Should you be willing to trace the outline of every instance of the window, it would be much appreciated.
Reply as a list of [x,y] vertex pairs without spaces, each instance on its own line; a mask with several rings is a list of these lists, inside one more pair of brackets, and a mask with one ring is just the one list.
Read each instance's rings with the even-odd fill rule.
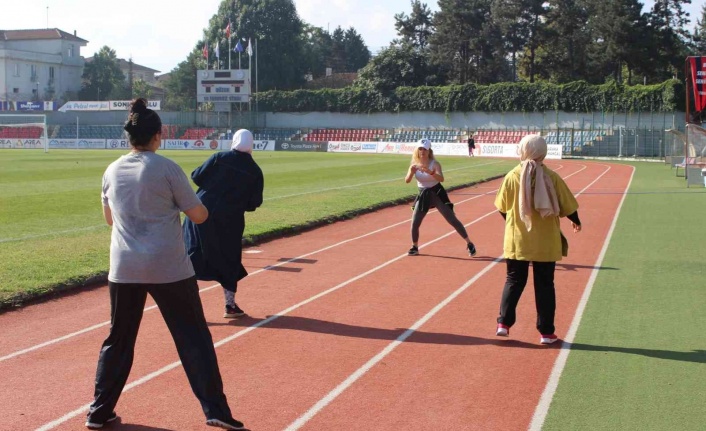
[[14,64],[14,75],[15,77],[19,77],[20,75],[20,65],[18,64]]
[[49,67],[49,78],[50,82],[53,82],[54,80],[55,75],[55,71],[54,67]]
[[67,56],[69,57],[73,57],[74,55],[74,45],[72,44],[70,44],[68,49]]
[[13,88],[13,93],[18,94],[19,92],[19,88]]
[[33,81],[37,81],[38,78],[37,73],[37,66],[35,65],[30,65],[30,80]]

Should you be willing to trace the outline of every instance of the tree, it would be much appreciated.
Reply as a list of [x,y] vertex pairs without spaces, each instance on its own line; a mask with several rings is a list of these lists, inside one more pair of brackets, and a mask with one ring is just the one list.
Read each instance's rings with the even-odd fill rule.
[[[597,76],[591,73],[588,66],[589,60],[586,55],[590,41],[590,35],[588,27],[589,13],[585,0],[549,0],[547,6],[546,23],[544,36],[537,59],[536,70],[540,77],[558,83],[562,83],[583,80],[595,82]],[[599,77],[602,83],[603,76]]]
[[702,7],[700,19],[697,19],[697,24],[694,30],[693,41],[694,39],[694,55],[706,56],[706,3]]
[[121,99],[123,94],[125,85],[125,77],[120,69],[118,60],[115,51],[107,46],[104,46],[97,52],[91,60],[86,63],[82,77],[82,87],[79,93],[80,100],[108,100],[113,97]]
[[132,94],[131,98],[137,98],[142,97],[148,99],[152,97],[152,89],[148,83],[142,79],[138,79],[133,82],[132,90]]
[[330,34],[322,28],[314,26],[304,23],[302,36],[303,42],[303,54],[302,59],[307,68],[307,72],[311,74],[312,78],[319,78],[325,76],[325,70],[327,66],[327,60],[331,51],[332,39]]
[[362,38],[352,26],[349,29],[345,31],[344,37],[345,69],[346,72],[356,72],[363,67],[370,61],[371,55],[367,47]]
[[172,70],[169,77],[165,83],[165,100],[164,109],[177,111],[184,110],[194,110],[196,106],[196,76],[198,69],[205,69],[205,60],[202,55],[203,42],[199,42],[192,52],[188,55],[187,59],[179,64],[176,68]]
[[392,45],[384,49],[367,64],[359,73],[358,77],[354,83],[354,86],[372,89],[384,93],[388,93],[401,86],[439,85],[441,83],[438,78],[430,73],[431,69],[426,57],[417,49],[409,44],[398,46]]
[[422,3],[418,0],[411,0],[412,11],[409,16],[402,12],[394,16],[396,29],[400,39],[395,41],[396,44],[410,43],[413,47],[423,50],[427,47],[429,39],[433,32],[433,15],[426,3]]
[[654,81],[661,81],[678,76],[683,79],[683,62],[688,53],[688,45],[691,36],[686,29],[688,22],[688,14],[682,8],[682,4],[690,4],[692,0],[656,0],[648,17],[650,29],[654,38],[651,52],[655,67],[652,69]]
[[642,4],[635,0],[612,0],[610,1],[596,1],[593,11],[593,17],[590,21],[594,46],[593,51],[600,59],[602,75],[612,77],[617,83],[622,83],[623,66],[628,72],[628,84],[631,84],[632,72],[642,64],[643,58],[648,58],[644,43],[647,38],[646,21],[641,12]]

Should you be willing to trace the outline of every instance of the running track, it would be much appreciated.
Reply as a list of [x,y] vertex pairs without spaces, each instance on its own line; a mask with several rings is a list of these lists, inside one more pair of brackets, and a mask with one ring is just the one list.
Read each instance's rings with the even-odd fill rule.
[[[447,430],[539,430],[570,343],[541,346],[534,326],[535,314],[531,280],[518,308],[518,321],[507,340],[493,334],[506,269],[501,261],[503,222],[492,204],[500,179],[450,193],[456,212],[479,250],[476,259],[468,258],[463,242],[435,211],[429,213],[421,228],[420,255],[408,258],[410,205],[393,207],[249,249],[243,260],[251,275],[241,283],[237,301],[251,316],[231,321],[222,318],[223,297],[219,285],[200,283],[204,308],[214,340],[227,396],[234,415],[252,431],[365,429],[389,431],[432,427]],[[108,330],[109,308],[107,288],[101,287],[0,315],[0,430],[82,430],[86,409],[91,400],[97,355]],[[557,265],[557,336],[571,342],[633,172],[629,166],[583,161],[548,161],[578,196],[583,232],[574,235],[565,219],[561,222],[570,244],[569,256]],[[109,429],[151,431],[207,429],[198,403],[189,387],[161,314],[148,302],[137,343],[135,360],[128,384],[116,409],[120,417]]]

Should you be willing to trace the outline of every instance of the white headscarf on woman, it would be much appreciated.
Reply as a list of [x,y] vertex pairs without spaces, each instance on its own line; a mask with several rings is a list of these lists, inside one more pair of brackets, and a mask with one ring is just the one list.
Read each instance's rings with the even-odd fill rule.
[[252,154],[253,147],[253,143],[254,139],[252,134],[249,130],[245,129],[240,129],[234,134],[231,147],[231,150],[233,150],[247,153]]
[[[542,166],[547,153],[547,143],[540,135],[526,135],[520,140],[518,151],[520,156],[522,169],[521,171],[519,197],[520,201],[520,218],[525,224],[528,231],[532,229],[532,209],[536,210],[542,217],[557,216],[559,212],[558,200],[553,183]],[[532,187],[533,177],[535,182],[534,193],[532,195]]]

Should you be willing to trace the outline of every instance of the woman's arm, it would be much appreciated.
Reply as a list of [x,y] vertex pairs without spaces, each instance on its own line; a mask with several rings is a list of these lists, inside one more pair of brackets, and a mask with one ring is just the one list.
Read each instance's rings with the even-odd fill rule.
[[411,165],[409,168],[405,178],[405,182],[408,183],[409,183],[414,176],[415,173],[417,169],[417,166],[415,165]]
[[571,221],[571,222],[574,232],[580,232],[581,230],[581,223],[577,211],[576,211],[566,217]]
[[103,205],[103,212],[104,218],[106,222],[109,226],[113,226],[112,212],[109,206],[105,205]]
[[208,210],[202,203],[190,209],[185,211],[184,210],[185,215],[195,224],[200,224],[206,221],[208,217]]

